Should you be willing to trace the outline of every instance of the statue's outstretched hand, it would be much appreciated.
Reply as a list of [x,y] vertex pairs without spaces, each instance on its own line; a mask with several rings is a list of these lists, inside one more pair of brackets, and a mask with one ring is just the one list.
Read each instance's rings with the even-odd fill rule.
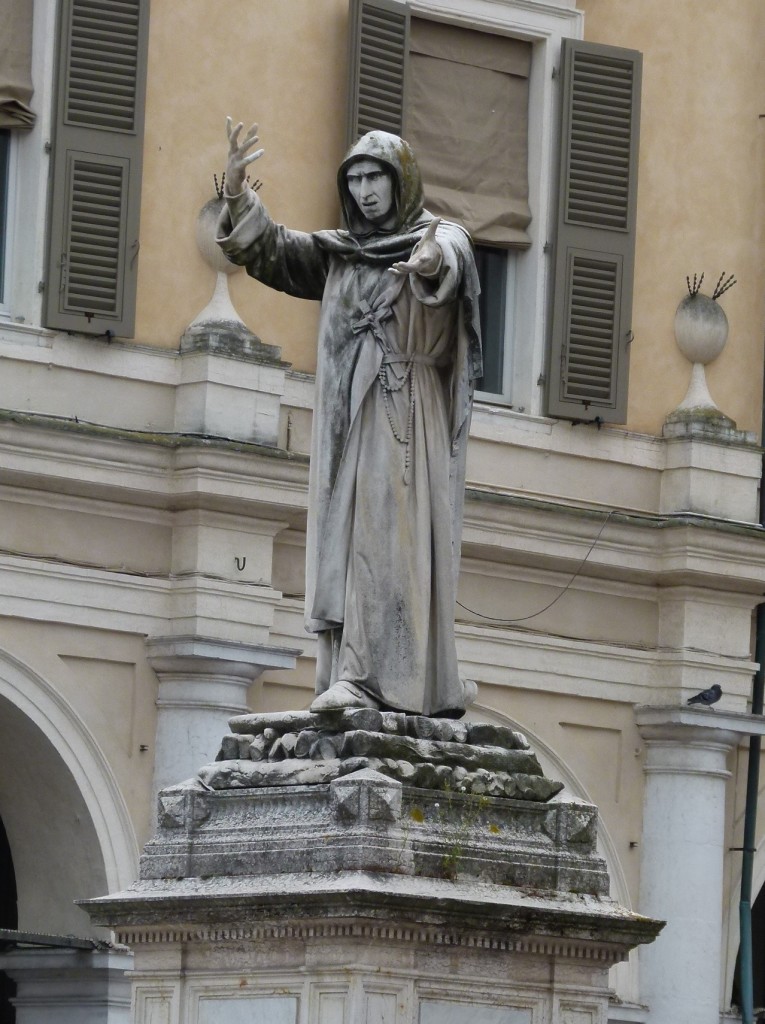
[[441,249],[435,239],[436,231],[441,221],[441,217],[434,217],[430,222],[423,236],[414,248],[408,261],[395,263],[390,267],[390,271],[397,275],[410,274],[419,274],[427,277],[435,275],[440,268],[442,257]]
[[228,161],[226,171],[226,190],[229,195],[233,196],[242,192],[245,186],[246,170],[249,164],[260,158],[264,152],[262,148],[252,153],[247,152],[258,142],[258,124],[253,124],[247,131],[240,144],[239,135],[243,128],[242,121],[234,125],[231,117],[227,117],[226,128],[229,142]]

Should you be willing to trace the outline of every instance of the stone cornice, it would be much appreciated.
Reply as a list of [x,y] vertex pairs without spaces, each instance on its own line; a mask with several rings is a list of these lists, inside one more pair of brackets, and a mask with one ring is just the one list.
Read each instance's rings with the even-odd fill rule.
[[619,948],[575,938],[559,939],[542,935],[513,939],[436,928],[391,926],[354,923],[327,923],[311,921],[285,925],[267,924],[254,926],[231,924],[223,926],[191,925],[187,927],[143,927],[119,927],[115,933],[117,942],[133,948],[140,945],[192,943],[250,942],[255,943],[274,941],[318,942],[329,939],[344,939],[434,945],[439,947],[503,951],[569,959],[586,959],[611,966],[624,960],[627,952]]
[[705,708],[696,706],[669,705],[641,705],[635,708],[635,719],[643,737],[648,740],[674,740],[685,736],[688,742],[700,742],[730,746],[747,736],[765,736],[765,716],[734,712],[714,707]]
[[617,962],[624,958],[628,949],[655,938],[663,924],[627,911],[605,898],[527,891],[505,887],[357,872],[329,877],[318,874],[259,878],[195,879],[140,884],[141,890],[80,902],[95,923],[114,928],[119,942],[133,947],[140,943],[172,943],[210,939],[315,938],[349,934],[451,946],[494,948]]

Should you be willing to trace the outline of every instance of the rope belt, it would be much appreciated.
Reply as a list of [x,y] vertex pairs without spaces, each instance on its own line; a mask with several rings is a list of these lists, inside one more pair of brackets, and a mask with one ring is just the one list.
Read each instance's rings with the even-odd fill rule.
[[383,355],[382,364],[387,365],[395,363],[415,363],[434,366],[438,363],[436,357],[418,353],[411,354],[399,353],[387,353]]
[[[361,318],[350,325],[355,335],[368,330],[383,351],[382,360],[378,372],[378,380],[380,384],[387,417],[394,439],[405,447],[403,482],[407,486],[410,478],[411,444],[413,429],[416,389],[416,365],[437,366],[437,359],[433,356],[417,353],[410,354],[387,351],[388,341],[383,326],[383,320],[391,317],[390,307],[382,306],[379,312],[372,309],[365,300],[360,303]],[[401,391],[408,384],[409,394],[406,427],[402,434],[397,428],[390,405],[390,395]],[[405,364],[405,370],[401,378],[389,374],[388,367],[394,364]]]

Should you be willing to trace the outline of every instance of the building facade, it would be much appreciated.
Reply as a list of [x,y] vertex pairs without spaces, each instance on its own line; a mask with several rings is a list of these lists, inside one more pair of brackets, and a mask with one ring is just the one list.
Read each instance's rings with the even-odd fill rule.
[[[481,259],[488,361],[472,420],[457,623],[459,662],[480,689],[473,715],[524,730],[550,774],[601,809],[601,846],[620,903],[669,923],[653,947],[615,970],[611,1021],[667,1022],[679,1003],[693,1021],[737,1020],[738,896],[754,647],[754,611],[765,593],[765,547],[760,522],[763,327],[765,323],[763,13],[759,0],[740,0],[728,9],[681,0],[389,0],[348,6],[347,0],[252,0],[220,7],[193,0],[180,7],[141,0],[14,0],[15,54],[30,53],[26,73],[3,52],[11,84],[0,81],[3,194],[0,329],[0,809],[1,928],[86,941],[16,946],[3,961],[17,987],[18,1021],[82,1019],[83,999],[101,1000],[105,1021],[129,1019],[122,975],[130,954],[103,947],[76,901],[123,888],[135,877],[140,846],[152,835],[155,791],[211,760],[232,712],[306,707],[311,699],[316,640],[303,629],[305,523],[318,308],[209,265],[197,245],[198,217],[226,163],[225,117],[261,123],[260,195],[275,220],[309,231],[339,223],[335,174],[350,134],[389,116],[424,156],[427,206],[469,220]],[[688,278],[704,272],[703,293],[734,271],[738,283],[718,299],[730,323],[729,343],[705,372],[717,412],[697,396],[683,402],[694,368],[675,343],[673,321]],[[724,692],[716,709],[684,710],[687,697],[718,682]],[[754,858],[754,893],[765,883],[761,823]],[[755,968],[755,1003],[765,1004],[765,968]],[[55,1011],[39,993],[61,978]],[[228,294],[244,324],[232,328]]]

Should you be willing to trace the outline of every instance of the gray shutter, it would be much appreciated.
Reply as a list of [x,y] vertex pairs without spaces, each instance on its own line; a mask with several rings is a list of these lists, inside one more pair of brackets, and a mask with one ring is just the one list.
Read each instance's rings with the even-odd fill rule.
[[349,107],[347,127],[347,142],[350,147],[365,132],[378,129],[402,136],[406,94],[407,60],[409,45],[410,12],[407,4],[396,0],[351,0],[349,34]]
[[561,153],[555,257],[553,310],[548,381],[548,414],[566,418],[621,423],[626,421],[629,352],[633,286],[640,92],[641,54],[634,51],[568,39],[564,40],[561,59]]
[[45,308],[46,326],[70,331],[131,337],[134,331],[148,20],[148,0],[62,0],[59,37],[58,84],[51,192],[51,214]]

